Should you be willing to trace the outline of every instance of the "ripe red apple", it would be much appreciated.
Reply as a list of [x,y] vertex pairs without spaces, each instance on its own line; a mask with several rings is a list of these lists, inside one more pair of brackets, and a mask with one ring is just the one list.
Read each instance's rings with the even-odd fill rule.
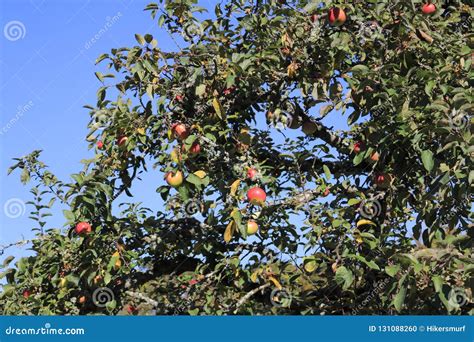
[[91,225],[87,222],[79,222],[76,226],[75,228],[75,232],[79,235],[85,235],[91,233],[92,229]]
[[86,297],[85,296],[81,296],[78,301],[80,304],[84,304],[86,301]]
[[253,180],[257,174],[258,173],[257,170],[256,170],[252,168],[248,168],[247,173],[247,178],[250,178],[248,179]]
[[181,140],[185,140],[189,135],[189,131],[185,125],[181,123],[174,123],[171,128],[172,131],[175,137]]
[[99,150],[103,150],[104,148],[104,144],[100,139],[97,143],[97,145],[96,145]]
[[167,173],[166,172],[165,178],[166,182],[171,186],[175,188],[180,186],[183,182],[183,173],[180,171],[176,171],[175,173],[171,171]]
[[422,13],[427,15],[434,14],[432,13],[436,12],[436,6],[432,3],[424,3],[422,7]]
[[390,185],[392,181],[392,176],[388,174],[384,173],[380,173],[375,175],[375,183],[378,187],[383,188],[388,188]]
[[377,162],[379,160],[380,156],[378,152],[374,152],[374,154],[373,152],[370,158],[371,161]]
[[128,137],[126,136],[120,136],[117,140],[117,144],[120,146],[124,145],[128,140]]
[[248,200],[251,204],[258,205],[263,205],[266,199],[266,194],[264,190],[259,187],[254,187],[250,189],[249,189],[247,193],[247,196]]
[[32,293],[28,290],[24,290],[23,293],[23,297],[26,299],[28,299],[31,294]]
[[325,197],[329,195],[330,193],[330,189],[328,186],[328,189],[327,187],[323,193],[323,197]]
[[256,233],[258,230],[258,225],[255,221],[250,220],[247,224],[247,233],[248,235],[252,235]]
[[128,304],[126,308],[126,311],[130,314],[134,314],[137,310],[133,305]]
[[344,24],[347,18],[345,13],[344,10],[336,7],[334,7],[329,10],[328,16],[328,20],[331,25],[336,27],[340,26]]
[[179,102],[182,102],[184,98],[184,96],[179,94],[175,96],[175,100]]
[[318,21],[319,17],[319,15],[315,14],[311,15],[310,18],[311,22],[316,23]]
[[192,279],[188,281],[189,285],[192,285],[190,286],[197,284],[199,281],[195,279]]
[[200,153],[201,149],[200,144],[196,142],[194,142],[191,146],[189,150],[189,153],[194,156]]
[[310,121],[305,121],[302,126],[302,130],[306,135],[310,135],[314,134],[317,130],[317,126],[314,122]]
[[354,145],[353,149],[354,153],[358,154],[359,153],[363,150],[365,149],[365,145],[364,142],[360,141],[357,141]]

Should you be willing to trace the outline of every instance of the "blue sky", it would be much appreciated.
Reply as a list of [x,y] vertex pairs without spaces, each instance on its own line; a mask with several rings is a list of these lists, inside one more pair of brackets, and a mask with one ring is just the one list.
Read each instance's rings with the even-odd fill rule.
[[[36,149],[44,150],[41,158],[60,179],[67,181],[70,174],[81,170],[80,160],[93,155],[85,139],[89,117],[88,110],[81,106],[96,103],[95,93],[100,84],[94,74],[100,68],[93,65],[97,56],[115,47],[135,45],[134,33],[152,33],[158,37],[160,47],[172,49],[174,45],[166,32],[160,31],[148,12],[142,11],[148,1],[131,0],[100,1],[80,0],[2,0],[0,7],[0,22],[3,30],[0,39],[0,100],[1,188],[0,245],[34,236],[30,229],[34,224],[28,217],[29,205],[24,212],[23,203],[31,199],[28,186],[24,186],[19,182],[18,173],[6,177],[7,168],[12,165],[12,158],[27,154]],[[47,227],[61,227],[64,222],[62,213],[56,211],[48,221]],[[155,188],[137,185],[137,191],[144,197],[156,197]],[[13,248],[8,253],[23,253]],[[162,175],[155,175],[158,180]]]
[[[167,33],[157,27],[156,20],[152,20],[149,13],[142,10],[151,1],[131,0],[2,0],[0,7],[0,22],[3,29],[0,39],[0,114],[1,171],[0,246],[22,239],[33,237],[33,223],[28,217],[30,207],[23,204],[32,199],[28,186],[20,184],[18,173],[6,177],[7,168],[13,164],[12,158],[27,154],[36,149],[43,149],[41,158],[60,179],[67,182],[70,174],[80,171],[82,167],[79,160],[93,156],[93,151],[88,151],[88,144],[85,140],[89,118],[89,111],[81,106],[96,103],[96,91],[101,85],[93,73],[102,67],[93,65],[96,57],[112,48],[136,45],[134,33],[151,33],[157,38],[159,47],[166,50],[175,50],[176,46]],[[152,169],[134,189],[137,199],[158,210],[161,200],[154,190],[162,180],[162,175]],[[65,219],[57,206],[46,227],[62,227]],[[345,119],[336,113],[329,117],[328,125],[344,126]],[[214,8],[215,1],[208,0],[199,2],[203,7]],[[13,248],[6,254],[23,255],[26,250]]]

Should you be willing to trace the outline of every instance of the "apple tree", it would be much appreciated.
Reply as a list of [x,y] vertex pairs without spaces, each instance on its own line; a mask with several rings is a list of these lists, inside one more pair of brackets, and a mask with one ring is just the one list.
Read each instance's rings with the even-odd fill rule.
[[[87,141],[95,155],[69,180],[59,180],[40,159],[40,150],[16,160],[9,172],[20,172],[22,183],[32,183],[31,217],[35,220],[35,237],[30,241],[33,255],[14,261],[4,255],[0,314],[217,314],[472,314],[473,259],[472,188],[474,181],[472,119],[472,1],[379,0],[370,1],[228,0],[206,10],[193,0],[164,1],[147,5],[146,10],[162,31],[172,37],[177,49],[162,49],[159,34],[136,33],[136,46],[113,49],[97,58],[99,83],[96,103],[89,107],[91,119]],[[143,206],[133,188],[144,174],[156,174],[156,207]],[[49,227],[46,217],[64,208],[64,227]]]

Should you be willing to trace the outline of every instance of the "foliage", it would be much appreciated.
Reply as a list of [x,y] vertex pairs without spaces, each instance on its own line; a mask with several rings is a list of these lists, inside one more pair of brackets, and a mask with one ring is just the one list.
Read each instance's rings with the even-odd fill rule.
[[[438,9],[434,15],[422,15],[420,1],[322,1],[231,0],[217,6],[211,15],[190,0],[168,1],[146,7],[161,27],[185,40],[178,51],[162,51],[157,37],[135,34],[138,46],[113,49],[96,60],[108,70],[95,73],[102,84],[97,93],[97,103],[91,109],[90,131],[87,140],[96,151],[93,159],[83,161],[84,168],[68,182],[58,181],[39,160],[39,151],[17,161],[10,171],[21,169],[23,182],[34,181],[37,204],[42,211],[62,202],[67,230],[41,228],[31,246],[36,255],[18,260],[13,268],[7,268],[11,258],[7,259],[2,274],[7,280],[0,297],[0,314],[238,314],[467,314],[472,302],[472,185],[474,181],[472,121],[472,2],[464,1],[436,2]],[[186,180],[178,188],[153,183],[165,203],[162,212],[135,202],[112,205],[120,197],[133,196],[133,183],[152,168],[164,173],[181,170]],[[262,207],[248,203],[245,192],[255,185],[265,189],[268,198]],[[330,26],[325,15],[333,5],[345,10],[348,19],[342,26]],[[171,126],[180,121],[191,131],[184,141],[175,138]],[[78,237],[73,227],[82,220],[92,225],[93,233]],[[322,122],[334,116],[347,120],[347,128],[332,128]],[[109,289],[113,298],[97,306],[97,290]],[[246,224],[253,218],[261,228],[255,236],[247,236]],[[248,167],[258,172],[252,180],[246,176]],[[189,150],[197,142],[202,150],[196,155]],[[35,220],[45,222],[37,207]],[[98,139],[104,143],[104,149],[94,148]]]

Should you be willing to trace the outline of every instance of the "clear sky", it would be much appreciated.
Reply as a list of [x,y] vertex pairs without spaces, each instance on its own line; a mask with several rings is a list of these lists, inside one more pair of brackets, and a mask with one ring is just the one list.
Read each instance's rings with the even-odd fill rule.
[[[0,218],[0,246],[22,239],[33,237],[33,222],[28,217],[31,206],[24,204],[33,198],[29,192],[30,186],[23,186],[20,182],[18,173],[6,177],[7,170],[13,163],[12,158],[25,155],[36,149],[43,149],[41,158],[60,179],[67,182],[70,174],[82,170],[80,160],[92,156],[93,152],[88,150],[88,144],[85,140],[89,118],[89,111],[81,106],[96,103],[96,91],[101,85],[93,73],[104,68],[94,65],[95,58],[112,48],[136,45],[134,33],[151,33],[157,38],[159,47],[166,50],[175,50],[176,46],[167,33],[157,27],[157,23],[143,8],[151,1],[131,0],[0,0],[0,22],[2,30],[0,38],[0,111],[1,115],[0,130],[1,159]],[[152,169],[134,189],[138,200],[158,210],[162,199],[154,192],[163,176]],[[65,221],[59,207],[55,209],[53,217],[48,218],[47,228],[61,227]],[[344,125],[345,119],[337,115],[325,122],[330,125]],[[25,249],[12,248],[5,254],[24,255]],[[204,0],[199,3],[206,8],[214,7],[216,0]]]
[[[142,11],[149,1],[134,0],[1,0],[0,5],[0,21],[2,30],[0,38],[0,113],[1,175],[0,246],[32,235],[33,221],[27,218],[31,206],[23,204],[32,198],[28,186],[24,186],[19,182],[18,173],[6,177],[7,168],[12,165],[12,158],[27,154],[36,149],[44,150],[41,158],[60,179],[68,181],[70,174],[82,170],[80,160],[92,155],[85,140],[89,118],[88,110],[81,106],[94,103],[96,99],[95,91],[101,86],[94,74],[100,68],[93,64],[98,55],[116,47],[136,45],[134,33],[151,33],[157,36],[162,48],[174,48],[173,43],[166,32],[160,31],[148,12]],[[58,210],[49,218],[47,227],[61,227],[64,222],[63,214]],[[145,198],[157,197],[154,187],[138,186],[138,191]],[[23,253],[13,248],[8,253]],[[155,178],[162,178],[157,173]]]

